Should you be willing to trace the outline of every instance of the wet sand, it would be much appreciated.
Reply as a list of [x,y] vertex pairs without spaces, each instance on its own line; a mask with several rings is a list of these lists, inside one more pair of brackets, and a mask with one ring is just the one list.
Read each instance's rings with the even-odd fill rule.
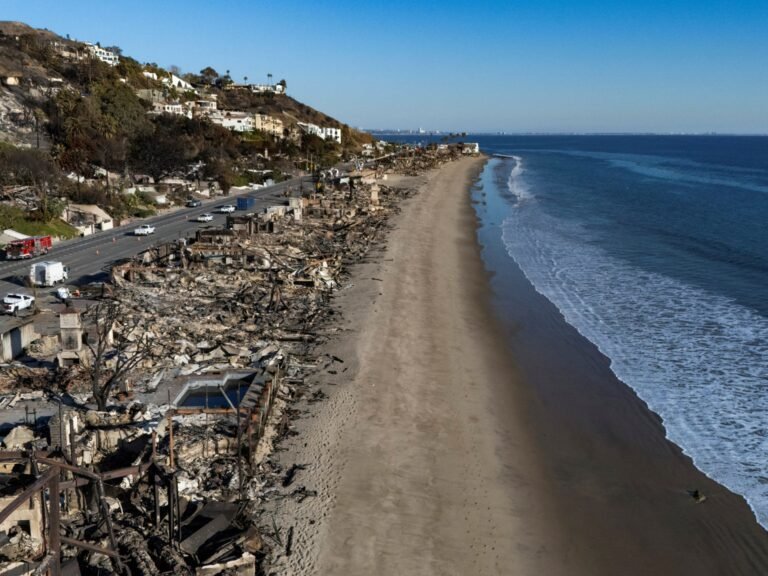
[[[284,443],[281,465],[305,464],[296,481],[319,494],[303,502],[284,499],[275,513],[281,526],[293,527],[292,553],[274,566],[280,574],[465,575],[762,574],[768,564],[765,532],[757,525],[744,501],[703,476],[664,436],[659,420],[610,372],[606,359],[563,320],[555,308],[536,292],[506,256],[492,228],[479,228],[485,260],[498,270],[490,285],[506,290],[493,308],[488,276],[476,238],[477,222],[467,189],[482,167],[483,159],[464,159],[422,177],[400,179],[400,185],[420,188],[419,194],[406,202],[383,251],[355,268],[352,285],[336,296],[341,330],[322,351],[342,358],[314,381],[329,398],[309,406],[310,414],[296,423],[298,435]],[[685,491],[697,487],[708,499],[699,505]]]
[[[515,365],[531,393],[526,415],[546,468],[548,496],[557,507],[559,519],[567,535],[565,555],[588,573],[598,575],[737,575],[768,574],[768,534],[755,519],[745,500],[703,475],[676,445],[666,439],[661,419],[611,372],[608,359],[566,322],[554,305],[537,293],[504,249],[499,228],[504,213],[497,198],[488,198],[495,188],[486,180],[484,188],[473,193],[482,224],[478,231],[484,260],[494,273],[491,283],[495,294],[495,316],[505,325]],[[689,494],[697,489],[707,500],[699,503]]]

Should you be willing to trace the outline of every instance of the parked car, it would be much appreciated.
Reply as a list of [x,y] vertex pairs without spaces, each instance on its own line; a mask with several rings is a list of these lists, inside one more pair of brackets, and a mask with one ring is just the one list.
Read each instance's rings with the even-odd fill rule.
[[16,293],[10,293],[12,294],[7,294],[3,300],[3,311],[7,314],[11,314],[16,315],[21,310],[31,308],[34,303],[35,299],[34,297],[29,295]]
[[199,222],[211,222],[213,219],[213,215],[209,213],[206,213],[199,215],[196,220]]
[[235,205],[231,205],[227,204],[229,205],[224,205],[220,207],[218,211],[221,213],[233,213],[236,209]]
[[202,206],[202,202],[200,200],[194,199],[188,199],[186,203],[186,206],[192,208],[198,207]]
[[156,233],[155,232],[155,227],[148,224],[144,224],[134,229],[133,234],[136,236],[144,236]]

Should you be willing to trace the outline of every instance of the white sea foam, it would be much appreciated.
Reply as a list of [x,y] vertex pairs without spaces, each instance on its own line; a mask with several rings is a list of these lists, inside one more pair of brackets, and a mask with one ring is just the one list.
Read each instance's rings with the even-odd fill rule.
[[516,197],[518,202],[528,201],[534,198],[527,183],[522,177],[525,170],[523,163],[523,159],[519,156],[506,156],[515,161],[515,165],[511,171],[507,182],[507,186],[510,192]]
[[[518,203],[503,224],[503,240],[509,253],[535,287],[561,310],[566,320],[610,358],[612,371],[633,388],[663,420],[669,438],[682,448],[702,471],[747,499],[762,525],[768,527],[768,468],[765,462],[768,439],[768,319],[732,301],[662,275],[635,268],[610,256],[588,242],[589,233],[579,227],[546,214],[534,203]],[[517,190],[523,185],[520,171],[514,178]]]

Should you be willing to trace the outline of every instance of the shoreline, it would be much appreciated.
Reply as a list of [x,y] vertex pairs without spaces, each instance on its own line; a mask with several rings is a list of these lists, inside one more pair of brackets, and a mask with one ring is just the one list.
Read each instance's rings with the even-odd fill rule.
[[[312,379],[312,386],[327,397],[295,422],[296,436],[284,441],[277,457],[283,468],[300,465],[299,482],[318,496],[298,502],[286,498],[272,513],[293,538],[292,554],[279,557],[273,566],[285,574],[531,574],[542,575],[683,574],[756,574],[768,567],[768,539],[744,500],[705,476],[680,449],[666,438],[660,418],[610,371],[609,360],[564,320],[556,307],[534,289],[505,251],[493,219],[483,212],[488,193],[478,183],[489,158],[456,161],[418,177],[399,177],[388,185],[420,188],[419,193],[403,203],[383,246],[352,270],[351,284],[334,297],[338,332],[319,352],[337,358]],[[707,500],[698,504],[686,490],[699,489]]]
[[307,465],[299,480],[318,495],[299,504],[286,500],[274,512],[281,526],[292,527],[293,554],[278,558],[273,567],[286,574],[492,574],[519,573],[555,575],[580,574],[565,552],[555,509],[546,498],[546,483],[523,413],[527,393],[512,364],[504,338],[493,319],[488,281],[476,235],[477,222],[468,191],[488,159],[478,158],[455,161],[422,176],[399,179],[395,185],[420,188],[420,192],[404,203],[382,253],[353,270],[353,285],[335,298],[344,330],[322,350],[343,360],[314,382],[329,397],[296,422],[297,435],[283,443],[280,466]]
[[[530,410],[540,452],[544,455],[549,473],[551,494],[571,535],[568,550],[592,574],[751,574],[768,572],[768,534],[759,524],[746,500],[705,475],[681,449],[667,438],[662,419],[610,369],[610,360],[565,320],[559,310],[534,288],[505,249],[498,229],[503,219],[490,214],[486,202],[499,212],[499,198],[488,197],[496,192],[489,174],[481,189],[472,192],[480,222],[479,234],[485,262],[491,272],[496,312],[505,326],[511,350],[533,394]],[[707,499],[698,503],[690,494],[697,489]]]

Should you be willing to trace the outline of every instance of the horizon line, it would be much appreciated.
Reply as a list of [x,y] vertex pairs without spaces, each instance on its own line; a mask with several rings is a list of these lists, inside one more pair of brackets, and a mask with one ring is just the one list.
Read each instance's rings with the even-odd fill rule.
[[723,136],[746,137],[768,137],[768,132],[678,132],[604,131],[514,131],[496,130],[471,131],[463,130],[459,131],[441,130],[429,130],[422,132],[412,129],[381,129],[359,128],[357,129],[372,134],[394,134],[414,136],[450,136],[459,137],[463,134],[467,135],[516,136],[671,136]]

